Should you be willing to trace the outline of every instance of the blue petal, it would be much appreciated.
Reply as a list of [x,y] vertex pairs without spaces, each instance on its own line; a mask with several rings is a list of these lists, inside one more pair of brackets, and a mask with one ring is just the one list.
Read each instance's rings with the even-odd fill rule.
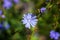
[[57,31],[55,34],[55,39],[58,39],[59,37],[59,33]]
[[34,19],[37,17],[35,16],[33,17],[31,18]]
[[29,13],[26,18],[29,19],[31,19],[31,15]]
[[14,1],[17,5],[19,2],[19,0],[14,0]]
[[0,10],[0,15],[2,15],[2,10]]
[[26,24],[27,22],[27,20],[22,20],[23,24]]
[[26,28],[30,28],[30,24],[28,22],[25,26]]

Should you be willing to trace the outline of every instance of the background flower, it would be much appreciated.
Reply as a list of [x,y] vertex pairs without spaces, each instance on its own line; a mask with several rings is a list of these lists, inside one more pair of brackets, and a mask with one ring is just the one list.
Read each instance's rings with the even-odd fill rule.
[[0,17],[2,14],[2,10],[0,10]]
[[9,29],[10,27],[9,23],[5,21],[4,23],[4,27],[5,29]]
[[19,0],[14,0],[14,3],[18,4],[19,2]]
[[58,39],[60,35],[58,32],[55,32],[55,36],[54,39]]
[[3,26],[2,23],[0,23],[0,30]]
[[41,13],[43,13],[47,10],[45,9],[47,8],[43,7],[40,9]]
[[2,18],[5,18],[5,15],[1,15]]
[[6,28],[6,30],[10,28],[10,24],[9,26],[8,22],[4,21],[0,23],[0,29],[1,29],[5,30]]
[[12,7],[12,2],[8,0],[4,0],[3,3],[4,1],[3,6],[4,8],[8,9]]
[[50,34],[51,39],[53,39],[55,36],[55,32],[56,31],[52,30],[51,29]]
[[57,40],[59,38],[60,34],[59,33],[54,31],[55,30],[51,30],[50,33],[50,38],[53,39]]

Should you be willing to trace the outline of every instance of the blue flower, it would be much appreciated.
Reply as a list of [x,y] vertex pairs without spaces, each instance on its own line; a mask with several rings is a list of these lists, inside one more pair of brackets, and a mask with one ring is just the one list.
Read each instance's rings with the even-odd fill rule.
[[3,26],[0,22],[0,30]]
[[47,8],[43,7],[40,9],[41,13],[43,13],[47,10],[45,9]]
[[58,39],[60,35],[58,32],[55,32],[55,36],[54,39]]
[[52,40],[53,39],[57,40],[59,38],[60,34],[59,33],[54,31],[55,30],[51,30],[50,32],[50,36]]
[[7,9],[11,8],[12,6],[12,2],[8,0],[4,0],[3,7]]
[[19,0],[14,0],[14,3],[18,4],[19,2]]
[[10,28],[10,25],[7,23],[9,22],[3,21],[1,22],[0,23],[0,29],[2,30],[6,30]]
[[24,23],[26,28],[30,28],[30,26],[35,27],[35,25],[36,25],[38,20],[37,20],[35,15],[34,17],[32,13],[27,13],[29,14],[24,14],[22,22],[23,22],[23,25]]
[[1,29],[5,28],[3,26],[3,21],[1,21],[0,24],[0,29]]
[[2,14],[2,10],[0,10],[0,17]]
[[51,29],[50,34],[51,39],[53,39],[55,36],[55,32],[56,31],[52,30]]
[[5,21],[4,23],[4,27],[5,29],[9,29],[10,28],[10,24],[9,26],[8,22]]

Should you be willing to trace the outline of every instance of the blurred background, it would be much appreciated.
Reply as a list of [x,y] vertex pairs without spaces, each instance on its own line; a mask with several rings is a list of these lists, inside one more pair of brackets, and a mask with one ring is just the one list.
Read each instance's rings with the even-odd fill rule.
[[0,40],[60,40],[60,0],[0,0]]

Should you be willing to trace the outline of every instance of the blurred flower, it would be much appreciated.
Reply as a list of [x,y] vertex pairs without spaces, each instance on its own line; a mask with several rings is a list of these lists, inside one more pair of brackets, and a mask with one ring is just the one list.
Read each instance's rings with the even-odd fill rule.
[[10,24],[9,26],[8,22],[4,21],[2,22],[0,22],[0,29],[5,29],[3,30],[7,29],[6,30],[10,28]]
[[11,6],[12,8],[12,2],[8,0],[4,0],[3,3],[4,1],[3,6],[4,8],[9,9]]
[[0,17],[2,14],[2,10],[0,10]]
[[9,23],[5,21],[4,24],[5,29],[9,29],[10,27]]
[[1,15],[2,18],[5,18],[5,15]]
[[43,13],[47,10],[45,9],[47,8],[43,7],[40,9],[41,13]]
[[0,23],[0,30],[3,26],[2,23]]
[[58,39],[60,35],[58,32],[55,32],[55,39]]
[[51,29],[50,34],[51,39],[53,39],[55,36],[55,32],[56,31],[52,30]]
[[37,23],[38,20],[37,20],[35,15],[34,17],[32,13],[27,13],[29,14],[24,14],[22,22],[23,22],[23,25],[24,23],[26,28],[30,28],[30,26],[34,27]]
[[18,4],[19,2],[19,0],[14,0],[14,3]]
[[0,10],[0,17],[5,18],[5,15],[2,15],[2,10]]
[[50,30],[50,35],[51,39],[53,39],[57,40],[59,38],[60,34],[59,33],[54,31],[53,29],[51,32]]

